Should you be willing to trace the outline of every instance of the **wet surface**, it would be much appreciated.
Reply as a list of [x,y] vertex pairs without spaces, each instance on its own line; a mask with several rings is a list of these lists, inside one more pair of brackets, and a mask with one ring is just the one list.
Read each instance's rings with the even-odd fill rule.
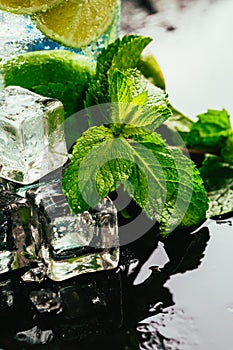
[[[164,349],[193,349],[204,350],[209,349],[216,350],[222,348],[231,350],[232,346],[232,328],[233,324],[232,311],[232,306],[233,284],[231,277],[232,273],[232,259],[231,248],[233,241],[232,219],[216,222],[208,221],[206,225],[210,233],[210,238],[207,243],[207,246],[201,259],[199,267],[190,271],[184,267],[179,266],[177,273],[170,275],[164,286],[171,292],[174,305],[167,308],[161,313],[155,316],[145,319],[138,328],[142,338],[142,349],[147,349],[149,344],[152,344],[152,339],[156,338],[156,334],[163,338]],[[191,266],[195,253],[195,249],[186,255],[186,262],[190,259]],[[148,342],[143,340],[146,334],[150,338]]]

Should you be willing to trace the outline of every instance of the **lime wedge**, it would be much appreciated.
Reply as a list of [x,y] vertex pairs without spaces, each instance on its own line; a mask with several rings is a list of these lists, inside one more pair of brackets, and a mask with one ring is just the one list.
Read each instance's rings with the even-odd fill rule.
[[35,19],[36,24],[38,29],[48,37],[53,40],[63,44],[68,47],[77,48],[81,48],[86,46],[100,37],[111,25],[114,19],[119,0],[65,0],[58,6],[49,10],[44,13],[38,13]]
[[163,74],[159,65],[157,61],[153,55],[148,50],[144,50],[142,53],[137,65],[137,67],[146,78],[153,84],[163,89],[165,89],[165,80]]
[[13,85],[22,87],[30,90],[43,96],[55,98],[59,100],[63,103],[66,118],[79,110],[83,109],[83,101],[85,90],[91,78],[95,71],[94,63],[84,56],[64,50],[53,50],[51,51],[35,51],[18,56],[4,63],[2,67],[3,73],[4,85],[7,86]]
[[30,15],[36,12],[41,11],[45,11],[57,5],[63,1],[64,0],[0,0],[0,9],[10,12],[21,14],[26,14]]

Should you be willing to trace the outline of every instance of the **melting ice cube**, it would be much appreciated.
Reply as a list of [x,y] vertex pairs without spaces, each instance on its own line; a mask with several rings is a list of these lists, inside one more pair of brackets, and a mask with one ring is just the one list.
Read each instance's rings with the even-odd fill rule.
[[33,215],[40,223],[44,243],[42,249],[42,254],[44,259],[48,266],[47,274],[51,279],[59,281],[84,273],[110,269],[117,267],[119,256],[119,248],[117,218],[117,210],[111,200],[106,198],[101,201],[95,210],[76,215],[71,213],[66,199],[62,191],[61,182],[41,186],[35,189],[28,190],[26,195],[33,207]]
[[26,184],[35,182],[45,175],[64,164],[67,159],[67,153],[63,127],[64,115],[63,107],[60,101],[49,98],[43,97],[20,87],[10,86],[0,92],[0,176],[18,183]]

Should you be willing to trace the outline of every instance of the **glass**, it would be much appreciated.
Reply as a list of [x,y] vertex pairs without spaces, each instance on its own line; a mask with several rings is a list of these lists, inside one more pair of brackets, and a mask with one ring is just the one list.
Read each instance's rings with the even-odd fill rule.
[[[63,0],[61,4],[78,7],[84,16],[88,6],[92,6],[85,34],[86,38],[85,44],[69,45],[65,39],[63,44],[58,40],[51,40],[51,35],[45,35],[38,28],[37,17],[46,15],[47,11],[35,13],[31,15],[14,13],[0,10],[0,150],[0,201],[4,202],[0,210],[0,215],[4,214],[5,221],[0,222],[0,228],[4,228],[5,222],[9,226],[5,233],[6,247],[2,242],[0,258],[0,273],[10,272],[21,267],[29,267],[29,271],[21,277],[25,281],[40,281],[45,276],[56,281],[61,281],[85,273],[116,268],[119,260],[119,250],[117,216],[117,211],[113,203],[107,198],[103,199],[95,210],[77,215],[71,214],[61,188],[61,184],[52,184],[48,181],[45,186],[41,186],[41,178],[66,165],[69,150],[65,139],[64,120],[67,116],[65,108],[56,96],[40,94],[32,88],[27,88],[19,83],[7,85],[4,76],[5,63],[24,70],[23,81],[27,78],[27,65],[22,68],[25,61],[17,62],[13,60],[21,55],[33,54],[37,59],[36,71],[30,72],[29,82],[33,74],[38,75],[42,67],[38,52],[49,53],[45,58],[55,51],[65,60],[67,53],[85,58],[95,67],[95,62],[101,50],[118,37],[119,31],[120,7],[120,0],[105,0],[110,7],[105,6],[105,12],[110,14],[101,30],[102,18],[97,24],[99,18],[98,7],[93,13],[94,3],[104,4],[106,2],[96,0],[92,2],[67,0]],[[63,29],[67,38],[73,27],[68,21]],[[17,236],[10,228],[10,222],[22,228]],[[93,21],[102,32],[97,38],[94,32],[96,27],[91,28]],[[18,249],[15,239],[23,234],[23,239]],[[54,73],[57,69],[57,60],[54,60]],[[57,23],[62,22],[63,16],[57,17]],[[19,191],[26,184],[28,191]],[[10,198],[10,204],[5,200],[6,196]],[[37,266],[29,266],[33,260]],[[81,25],[80,32],[85,24],[85,19]],[[15,221],[15,211],[18,215]],[[22,204],[19,196],[23,198]],[[13,242],[11,247],[8,242]],[[94,12],[96,17],[92,18]],[[7,268],[3,270],[6,263]],[[59,9],[60,4],[55,8]],[[9,194],[6,188],[10,190]]]

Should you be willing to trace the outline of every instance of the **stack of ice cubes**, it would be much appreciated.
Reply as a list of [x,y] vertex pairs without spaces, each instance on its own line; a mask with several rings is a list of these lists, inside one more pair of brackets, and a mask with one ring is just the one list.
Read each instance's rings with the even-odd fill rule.
[[[112,201],[108,198],[101,199],[96,208],[77,215],[72,213],[62,190],[62,172],[60,171],[68,159],[64,129],[64,113],[62,103],[57,100],[40,96],[26,89],[16,86],[10,86],[0,91],[0,183],[2,178],[5,184],[10,183],[14,185],[5,188],[13,188],[12,192],[2,189],[0,195],[0,235],[1,239],[0,254],[0,272],[5,272],[25,266],[29,266],[32,261],[36,262],[36,266],[32,267],[22,277],[24,281],[41,281],[46,274],[51,280],[60,281],[85,273],[116,268],[119,260],[119,250],[117,216],[117,210]],[[58,177],[56,181],[49,179],[51,173]],[[19,187],[16,195],[13,191]],[[40,181],[46,179],[44,184]]]

